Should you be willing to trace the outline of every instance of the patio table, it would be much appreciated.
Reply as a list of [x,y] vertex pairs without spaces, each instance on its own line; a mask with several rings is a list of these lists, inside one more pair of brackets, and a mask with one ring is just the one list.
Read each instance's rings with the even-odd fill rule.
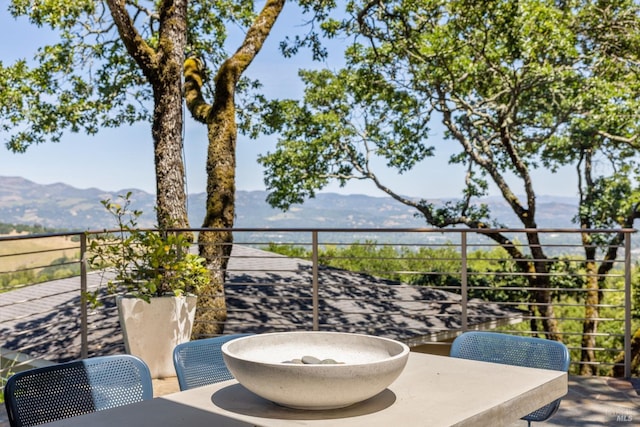
[[568,390],[568,378],[566,372],[511,366],[411,352],[406,367],[397,380],[381,393],[369,399],[346,408],[320,411],[295,410],[279,406],[259,397],[232,380],[168,395],[151,400],[46,424],[50,427],[69,426],[154,426],[255,426],[276,427],[299,426],[371,427],[406,426],[455,426],[492,427],[509,425],[525,415],[566,394]]

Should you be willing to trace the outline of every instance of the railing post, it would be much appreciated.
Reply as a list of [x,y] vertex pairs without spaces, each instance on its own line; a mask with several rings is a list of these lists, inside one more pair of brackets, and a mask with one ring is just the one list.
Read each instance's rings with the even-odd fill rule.
[[464,230],[461,233],[461,328],[463,332],[468,330],[468,309],[467,305],[468,299],[468,286],[467,263],[467,234]]
[[313,229],[312,234],[312,298],[313,320],[313,331],[319,331],[319,293],[318,272],[319,268],[318,263],[318,231]]
[[86,299],[87,291],[87,237],[86,233],[80,233],[80,281],[81,295],[80,302],[81,306],[80,309],[81,321],[80,325],[81,347],[81,358],[84,359],[88,357],[88,318],[87,297]]
[[627,232],[625,235],[625,257],[624,261],[625,271],[624,279],[625,287],[625,320],[624,343],[624,378],[631,378],[631,364],[632,360],[631,351],[631,332],[632,328],[631,319],[631,305],[632,307],[631,293],[631,233]]

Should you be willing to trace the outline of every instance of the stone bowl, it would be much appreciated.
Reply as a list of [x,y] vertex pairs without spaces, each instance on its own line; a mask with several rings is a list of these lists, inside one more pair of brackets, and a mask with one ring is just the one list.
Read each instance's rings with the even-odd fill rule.
[[[279,405],[297,409],[320,410],[342,408],[370,398],[381,392],[397,378],[405,367],[410,351],[408,346],[395,340],[367,335],[332,332],[284,332],[253,335],[239,338],[225,343],[221,348],[226,365],[239,383],[252,392]],[[311,356],[320,360],[332,359],[324,363],[304,364],[298,360],[306,356]]]

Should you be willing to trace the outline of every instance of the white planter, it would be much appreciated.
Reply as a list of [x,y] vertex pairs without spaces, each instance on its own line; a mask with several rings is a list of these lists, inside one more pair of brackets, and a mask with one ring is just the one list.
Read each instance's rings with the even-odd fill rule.
[[172,353],[175,346],[180,343],[189,341],[195,315],[197,296],[191,296],[171,297],[173,296],[151,298],[150,304],[141,299],[119,295],[116,299],[125,346],[127,353],[137,356],[144,360],[149,367],[153,378],[159,378],[172,377],[176,375],[172,359]]

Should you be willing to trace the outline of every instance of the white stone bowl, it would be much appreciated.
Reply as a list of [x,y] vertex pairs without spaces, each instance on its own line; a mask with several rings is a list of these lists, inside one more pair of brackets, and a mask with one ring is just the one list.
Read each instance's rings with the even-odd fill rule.
[[[222,347],[223,358],[228,368],[240,384],[256,394],[283,406],[299,409],[321,410],[345,407],[372,397],[381,392],[397,378],[405,367],[410,351],[407,345],[390,339],[358,334],[330,332],[284,332],[253,335],[239,338],[225,343]],[[321,359],[333,359],[342,364],[302,364],[284,363],[305,356],[311,356]]]

